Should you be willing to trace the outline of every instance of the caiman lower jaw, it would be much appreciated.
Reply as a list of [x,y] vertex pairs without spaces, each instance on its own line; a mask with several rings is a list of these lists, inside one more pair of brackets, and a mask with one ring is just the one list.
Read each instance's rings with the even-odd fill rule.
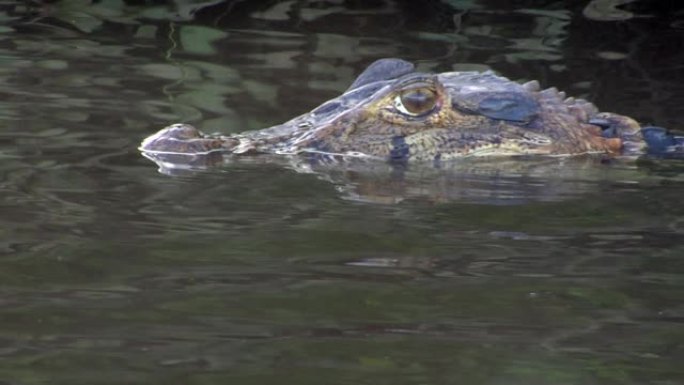
[[484,157],[507,156],[541,155],[546,155],[550,152],[546,150],[536,150],[524,149],[520,147],[514,146],[494,145],[489,146],[482,146],[465,152],[463,157]]

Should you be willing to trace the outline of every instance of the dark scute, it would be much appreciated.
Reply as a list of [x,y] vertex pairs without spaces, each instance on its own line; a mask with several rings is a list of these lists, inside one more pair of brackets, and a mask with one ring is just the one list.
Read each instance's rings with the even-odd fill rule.
[[619,138],[619,128],[609,120],[604,118],[598,118],[594,117],[594,118],[589,119],[588,123],[597,126],[602,129],[601,135],[605,138]]
[[441,162],[442,154],[440,153],[438,153],[434,156],[433,161],[433,167],[436,168],[441,168],[442,164]]
[[522,94],[501,93],[488,96],[482,99],[478,105],[478,109],[476,112],[490,118],[501,120],[519,122],[528,122],[537,115],[539,108],[538,102]]
[[666,153],[671,148],[684,143],[684,139],[680,137],[677,137],[668,132],[668,130],[664,128],[655,126],[642,127],[641,132],[643,137],[647,144],[649,154],[657,154]]
[[411,63],[400,59],[392,58],[388,58],[375,61],[362,72],[348,89],[348,91],[373,82],[394,79],[407,74],[414,72],[415,66]]
[[400,162],[407,161],[410,155],[410,149],[403,136],[394,136],[392,139],[392,148],[390,152],[390,161],[395,162]]
[[[595,117],[588,120],[589,125],[590,124],[595,125],[603,129],[607,129],[613,127],[612,123],[608,120],[604,118],[597,118]],[[615,137],[613,136],[605,136],[604,134],[604,137]]]

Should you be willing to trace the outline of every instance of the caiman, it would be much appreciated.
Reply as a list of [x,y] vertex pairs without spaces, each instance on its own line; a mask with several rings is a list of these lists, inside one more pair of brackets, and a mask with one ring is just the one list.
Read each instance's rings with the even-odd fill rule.
[[340,158],[370,158],[393,162],[424,162],[436,164],[468,157],[521,156],[568,156],[597,153],[609,156],[642,154],[651,149],[666,151],[682,148],[683,138],[672,136],[659,127],[641,127],[633,118],[613,113],[601,112],[591,103],[583,99],[570,97],[554,88],[542,89],[536,80],[521,84],[490,72],[448,72],[437,74],[417,72],[413,64],[399,59],[381,59],[370,65],[343,94],[292,120],[269,128],[232,135],[206,135],[188,124],[174,124],[145,139],[139,148],[147,157],[158,161],[167,156],[196,156],[212,154],[275,154],[309,156],[315,159]]

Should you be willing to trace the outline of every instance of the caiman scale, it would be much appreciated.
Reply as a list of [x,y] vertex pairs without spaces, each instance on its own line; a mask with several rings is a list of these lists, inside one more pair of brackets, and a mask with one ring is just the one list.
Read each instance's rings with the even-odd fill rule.
[[634,120],[626,116],[599,111],[593,104],[583,99],[568,97],[554,88],[542,89],[536,80],[520,84],[490,72],[449,72],[434,74],[417,72],[411,63],[398,59],[382,59],[370,65],[341,96],[326,102],[310,112],[274,127],[227,136],[204,134],[188,124],[173,124],[142,141],[140,150],[152,159],[165,155],[242,154],[269,154],[310,155],[329,157],[364,157],[396,162],[429,162],[433,164],[465,157],[533,155],[562,156],[596,153],[612,155],[644,153],[654,137],[659,147],[681,146],[681,138],[676,139],[655,126],[645,130]]

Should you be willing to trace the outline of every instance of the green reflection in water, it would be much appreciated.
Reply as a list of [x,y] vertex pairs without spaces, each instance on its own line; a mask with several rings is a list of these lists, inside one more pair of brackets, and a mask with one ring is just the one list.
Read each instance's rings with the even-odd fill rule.
[[[531,174],[517,169],[518,176],[483,185],[472,179],[407,175],[401,190],[386,188],[401,179],[387,171],[371,178],[353,170],[338,177],[298,173],[275,166],[234,164],[212,172],[176,177],[161,175],[134,150],[141,138],[169,123],[186,119],[208,131],[231,132],[285,120],[344,90],[363,66],[381,55],[418,59],[421,70],[493,69],[507,75],[541,80],[546,86],[568,84],[614,110],[638,113],[655,121],[679,121],[677,56],[663,44],[679,35],[635,35],[660,27],[630,19],[615,29],[605,26],[600,39],[586,39],[596,31],[582,28],[581,16],[558,2],[546,6],[474,1],[448,1],[451,7],[467,11],[443,24],[422,21],[393,7],[400,2],[365,2],[354,9],[327,2],[235,2],[250,6],[235,20],[231,13],[201,17],[201,10],[221,4],[215,1],[177,1],[131,6],[122,1],[3,2],[0,84],[0,213],[0,381],[25,384],[171,383],[186,384],[240,383],[477,384],[674,384],[684,376],[681,369],[682,236],[681,165],[666,163],[658,169],[593,168],[593,172]],[[349,186],[362,188],[367,197],[401,203],[390,205],[348,201]],[[491,181],[500,171],[478,176]]]
[[218,40],[225,39],[228,35],[228,33],[215,29],[198,26],[182,26],[179,31],[181,45],[184,51],[191,54],[208,55],[216,53],[216,50],[212,44],[214,42]]

